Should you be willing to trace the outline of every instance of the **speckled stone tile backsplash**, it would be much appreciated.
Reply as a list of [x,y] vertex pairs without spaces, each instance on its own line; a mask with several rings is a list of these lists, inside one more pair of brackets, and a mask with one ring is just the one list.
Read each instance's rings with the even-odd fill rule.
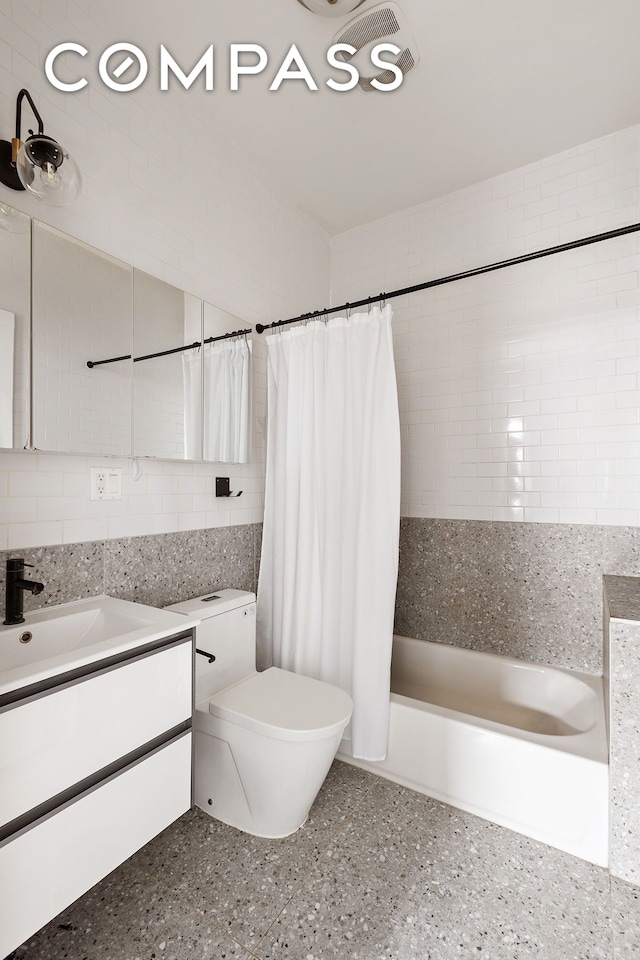
[[640,884],[640,827],[638,823],[638,797],[640,793],[640,767],[638,763],[638,745],[640,741],[640,622],[629,622],[612,619],[610,625],[610,820],[611,870],[614,875],[636,885]]
[[396,603],[395,633],[600,674],[602,670],[602,574],[640,575],[640,528],[579,525],[404,518],[401,522],[399,575]]
[[[602,673],[602,575],[640,576],[640,528],[580,525],[405,518],[401,521],[400,554],[395,630],[400,634],[597,673]],[[225,586],[256,590],[261,544],[262,524],[249,524],[181,532],[0,552],[2,570],[8,556],[22,556],[35,566],[28,575],[45,583],[45,592],[36,598],[25,594],[25,610],[104,593],[160,607]]]
[[236,526],[204,529],[182,533],[110,540],[105,542],[105,592],[112,596],[158,606],[162,606],[205,593],[212,589],[232,586],[238,589],[255,590],[255,525]]
[[62,603],[103,593],[160,607],[216,589],[230,587],[255,591],[261,524],[248,524],[181,532],[0,552],[0,563],[3,570],[8,556],[22,556],[34,569],[27,572],[29,577],[44,582],[46,590],[38,596],[25,595],[25,611],[51,604]]

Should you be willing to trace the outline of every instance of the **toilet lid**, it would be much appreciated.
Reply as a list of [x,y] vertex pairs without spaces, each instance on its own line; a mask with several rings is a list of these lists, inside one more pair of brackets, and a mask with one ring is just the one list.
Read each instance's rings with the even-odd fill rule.
[[214,716],[227,720],[271,738],[292,741],[307,741],[327,738],[341,731],[350,719],[354,704],[349,695],[335,686],[273,667],[261,673],[255,673],[236,684],[217,693],[209,701],[209,712]]

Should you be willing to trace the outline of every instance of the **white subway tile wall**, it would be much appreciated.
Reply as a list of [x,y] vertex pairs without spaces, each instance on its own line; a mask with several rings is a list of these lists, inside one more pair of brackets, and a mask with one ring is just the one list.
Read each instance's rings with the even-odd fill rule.
[[[94,58],[115,40],[111,25],[93,20],[91,4],[70,0],[54,5],[36,0],[6,0],[0,11],[0,136],[10,138],[15,122],[15,99],[21,86],[29,88],[44,119],[46,132],[63,140],[82,169],[83,193],[72,207],[55,209],[0,186],[0,200],[236,315],[248,326],[289,316],[327,300],[330,250],[328,236],[268,185],[256,167],[218,132],[207,128],[200,99],[192,93],[161,94],[152,75],[139,90],[123,95],[100,86],[93,69],[88,88],[66,96],[50,86],[43,73],[44,57],[61,38],[82,41]],[[102,460],[97,456],[68,456],[17,451],[0,453],[0,548],[17,548],[262,521],[266,400],[266,355],[263,338],[255,337],[253,461],[244,467],[143,460],[140,480],[132,480],[128,460]],[[89,501],[89,468],[105,464],[123,466],[123,501]],[[231,489],[244,491],[238,500],[215,499],[215,475],[231,476]],[[196,137],[200,150],[192,149],[191,137]]]
[[[640,247],[635,234],[443,286],[392,301],[402,433],[402,515],[414,517],[640,525]],[[336,304],[488,264],[639,221],[640,128],[636,126],[496,178],[344,233],[332,241],[332,302]]]
[[[408,516],[616,524],[640,524],[640,389],[638,241],[632,236],[394,301],[394,325],[403,439],[403,515]],[[160,95],[151,79],[135,93],[122,95],[93,83],[74,95],[62,95],[46,82],[42,67],[45,55],[58,37],[78,38],[96,54],[114,40],[109,28],[91,18],[91,7],[73,0],[57,5],[55,21],[42,0],[7,0],[0,13],[0,126],[6,137],[14,126],[15,96],[22,85],[31,89],[50,133],[65,139],[83,171],[84,191],[75,206],[56,210],[0,186],[0,199],[160,278],[236,314],[251,326],[325,304],[329,275],[329,241],[325,234],[265,183],[259,171],[219,134],[206,134],[197,97]],[[632,128],[339,235],[331,245],[332,297],[336,303],[495,261],[639,220],[640,129]],[[131,479],[128,461],[109,461],[123,466],[124,500],[106,503],[89,501],[89,468],[103,463],[97,456],[62,456],[25,452],[0,453],[0,548],[14,548],[262,520],[266,383],[264,339],[255,337],[254,454],[251,465],[230,467],[143,460],[141,480]],[[214,499],[215,474],[230,475],[232,488],[245,491],[235,502]],[[185,148],[179,133],[187,128],[206,140],[207,169],[201,169],[200,152]]]
[[[237,465],[219,465],[140,459],[140,477],[134,480],[129,459],[11,451],[0,451],[0,549],[12,549],[180,531],[262,521],[264,479],[259,464]],[[91,466],[121,467],[123,496],[121,501],[90,501],[89,479]],[[239,499],[215,498],[215,475],[229,476],[233,493],[244,491]]]

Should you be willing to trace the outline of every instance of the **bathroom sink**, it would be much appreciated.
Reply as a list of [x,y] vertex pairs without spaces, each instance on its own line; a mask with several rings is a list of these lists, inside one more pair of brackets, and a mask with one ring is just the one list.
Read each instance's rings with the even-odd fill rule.
[[198,620],[149,606],[106,596],[101,596],[45,608],[26,614],[24,623],[10,626],[0,625],[0,695],[90,663],[185,630],[197,625]]

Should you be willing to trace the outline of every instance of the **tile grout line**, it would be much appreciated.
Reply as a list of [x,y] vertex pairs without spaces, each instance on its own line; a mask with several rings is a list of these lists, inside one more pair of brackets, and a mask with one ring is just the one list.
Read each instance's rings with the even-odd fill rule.
[[335,843],[351,821],[372,790],[377,784],[373,781],[369,787],[365,790],[360,799],[355,805],[352,810],[326,844],[320,851],[316,860],[312,867],[305,873],[292,893],[281,909],[258,939],[256,949],[259,949],[262,942],[272,928],[278,921],[288,906],[298,895],[311,875],[318,868],[326,853]]
[[616,943],[615,926],[613,912],[613,877],[609,866],[608,873],[608,887],[609,893],[608,897],[609,909],[610,936],[611,952],[611,960],[616,960]]
[[240,947],[257,960],[262,960],[257,952],[264,938],[277,921],[285,909],[298,894],[311,874],[316,869],[327,850],[332,846],[354,816],[373,788],[377,785],[374,780],[365,790],[360,798],[340,826],[318,853],[317,859],[313,865],[303,876],[290,896],[285,902],[274,918],[259,937],[255,948],[247,946],[222,927],[216,920],[212,919],[189,900],[176,891],[150,869],[144,870],[148,875],[179,902],[187,906],[189,910],[208,923]]
[[212,918],[183,895],[177,891],[152,869],[148,867],[142,868],[145,875],[149,877],[177,901],[187,907],[191,913],[196,915],[257,960],[261,960],[260,956],[255,952],[268,932],[277,921],[282,913],[300,891],[311,874],[319,864],[324,855],[346,828],[371,792],[377,785],[377,778],[371,774],[371,783],[365,788],[348,815],[331,836],[323,847],[319,851],[315,862],[304,875],[298,883],[292,893],[258,939],[255,948],[249,947],[222,927],[218,921]]
[[235,943],[245,951],[258,960],[261,959],[253,952],[252,948],[248,947],[227,931],[215,920],[196,906],[190,901],[150,870],[146,869],[145,872],[151,879],[157,883],[178,902],[187,907],[191,913],[193,913],[227,938]]

